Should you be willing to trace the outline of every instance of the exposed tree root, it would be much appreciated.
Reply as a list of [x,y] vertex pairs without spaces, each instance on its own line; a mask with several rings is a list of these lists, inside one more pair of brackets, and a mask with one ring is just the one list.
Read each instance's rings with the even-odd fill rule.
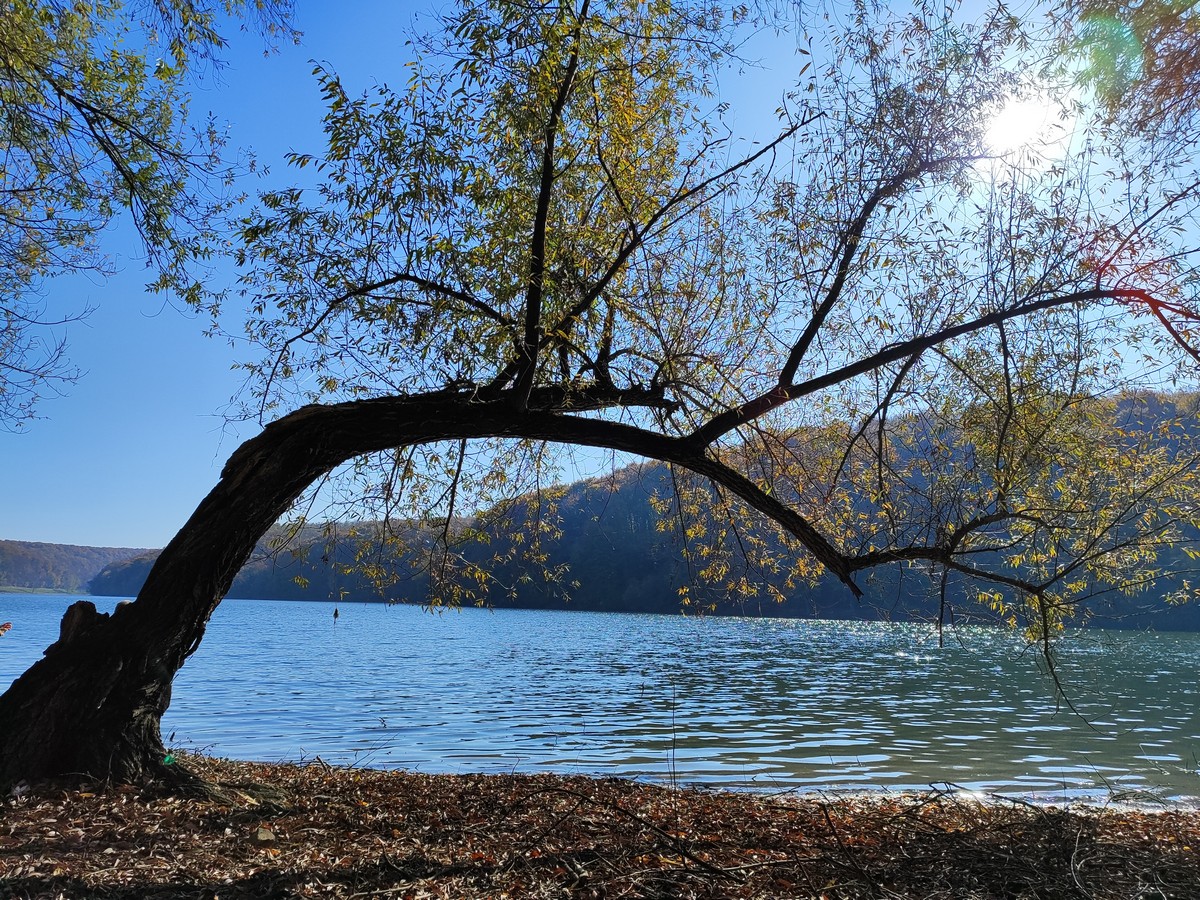
[[287,810],[289,795],[278,787],[240,777],[230,777],[233,773],[229,767],[213,765],[202,757],[191,755],[181,758],[168,754],[153,769],[146,781],[143,794],[148,797],[176,797],[222,805],[237,809],[253,810],[262,815],[273,815]]

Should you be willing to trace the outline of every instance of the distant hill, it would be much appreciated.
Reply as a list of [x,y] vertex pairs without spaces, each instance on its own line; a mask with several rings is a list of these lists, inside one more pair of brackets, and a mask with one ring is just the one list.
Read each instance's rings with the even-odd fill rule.
[[[694,606],[717,614],[906,621],[935,619],[938,611],[937,587],[919,568],[900,565],[876,569],[860,577],[865,596],[860,602],[830,576],[811,586],[788,587],[779,575],[749,571],[743,574],[755,584],[769,583],[784,600],[733,601],[721,587],[697,580],[675,530],[663,530],[651,498],[671,496],[672,479],[663,464],[643,463],[565,487],[555,501],[555,537],[545,541],[541,566],[529,566],[524,556],[530,536],[539,533],[535,511],[526,500],[456,525],[478,527],[489,539],[458,548],[467,562],[486,570],[492,578],[482,599],[491,606],[666,613],[680,612],[680,588],[687,586]],[[410,549],[405,553],[346,535],[346,526],[331,527],[334,537],[318,526],[306,527],[286,549],[273,549],[285,532],[277,528],[267,536],[233,583],[229,596],[268,599],[426,601],[429,583],[419,563],[426,561],[436,528],[408,522]],[[1200,630],[1200,603],[1167,607],[1156,593],[1128,597],[1113,591],[1088,603],[1095,624],[1106,627]],[[159,552],[90,548],[60,548],[63,559],[79,555],[78,550],[110,555],[87,584],[93,594],[112,596],[136,596]],[[1131,395],[1118,407],[1125,427],[1153,427],[1155,422],[1179,415],[1200,429],[1200,395]],[[994,616],[973,600],[952,574],[947,591],[955,624],[994,621]],[[63,578],[41,571],[8,582],[30,586],[82,584],[87,577]],[[379,569],[406,575],[383,590],[362,574],[364,562]],[[1174,548],[1171,568],[1183,573],[1198,568]],[[1175,582],[1160,584],[1161,592],[1183,586],[1181,573]],[[358,523],[359,533],[372,534],[373,523]],[[47,555],[55,545],[17,545],[48,548]]]
[[[354,547],[348,543],[329,553],[310,539],[301,551],[271,549],[269,541],[261,544],[236,578],[228,595],[233,597],[282,600],[315,600],[326,599],[385,600],[365,578],[344,574],[343,569],[351,564]],[[91,579],[88,588],[93,595],[127,597],[137,596],[160,551],[152,550],[107,565]]]
[[131,548],[92,547],[46,543],[0,540],[0,587],[30,590],[47,590],[69,593],[87,592],[89,581],[108,565],[148,552],[143,549]]
[[[744,603],[730,600],[719,587],[697,582],[674,533],[662,530],[650,500],[653,495],[665,495],[672,486],[665,466],[643,463],[567,486],[556,502],[561,535],[546,542],[545,569],[565,568],[564,584],[546,579],[540,567],[531,567],[512,551],[512,535],[527,531],[530,511],[524,504],[515,504],[500,524],[488,529],[489,541],[464,545],[462,552],[471,562],[487,568],[495,579],[485,601],[494,607],[666,613],[680,613],[679,588],[689,586],[694,603],[715,614],[906,621],[936,616],[937,602],[925,577],[900,568],[875,572],[862,579],[866,598],[860,603],[836,580],[783,591],[788,599],[783,605],[767,600]],[[422,603],[428,595],[428,577],[414,569],[412,557],[371,546],[365,557],[391,571],[410,574],[383,591],[359,572],[354,559],[364,556],[362,542],[352,539],[331,540],[314,526],[296,540],[294,549],[272,550],[270,534],[234,581],[228,596],[267,599],[392,601]],[[108,596],[134,596],[140,590],[159,552],[152,551],[107,565],[90,583],[91,593]],[[973,606],[967,613],[971,621],[985,620]],[[369,532],[370,522],[359,526]]]
[[[931,622],[938,613],[937,591],[928,577],[914,568],[897,565],[867,572],[860,582],[866,596],[860,601],[829,576],[813,587],[779,588],[787,600],[779,604],[765,599],[741,603],[729,599],[719,587],[696,584],[674,533],[661,531],[649,498],[667,493],[671,483],[664,467],[654,464],[634,465],[605,477],[571,484],[557,501],[561,537],[547,543],[546,569],[567,566],[566,584],[555,583],[508,553],[511,535],[522,532],[528,509],[517,503],[502,527],[490,529],[490,541],[464,547],[466,557],[488,568],[496,580],[485,601],[495,607],[666,613],[680,613],[679,587],[689,585],[694,602],[719,615]],[[354,539],[330,540],[313,527],[298,540],[299,549],[271,551],[264,542],[234,581],[229,596],[266,599],[354,600],[420,603],[427,598],[428,581],[417,573],[381,592],[353,564],[364,548]],[[1090,604],[1098,627],[1200,630],[1200,604],[1168,606],[1150,594],[1130,598],[1114,594]],[[110,564],[91,581],[91,593],[113,596],[136,596],[158,553],[154,551]],[[990,623],[997,618],[965,595],[965,591],[951,579],[954,624]],[[412,571],[411,560],[376,546],[366,554],[375,563],[399,572]]]

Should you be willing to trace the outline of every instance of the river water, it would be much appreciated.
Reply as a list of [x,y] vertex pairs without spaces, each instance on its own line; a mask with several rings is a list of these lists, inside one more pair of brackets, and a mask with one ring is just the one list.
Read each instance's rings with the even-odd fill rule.
[[[928,626],[773,619],[761,620],[512,610],[428,612],[414,607],[343,603],[335,623],[332,604],[230,599],[217,608],[202,646],[180,673],[163,729],[170,745],[236,758],[274,761],[324,760],[331,763],[443,772],[547,771],[654,779],[758,790],[924,789],[934,785],[1054,801],[1121,798],[1194,802],[1200,789],[1200,634],[1086,631],[1059,644],[1060,678],[1074,711],[1058,699],[1038,656],[1005,631],[960,629],[941,650]],[[53,641],[69,596],[0,595],[0,622],[13,621],[13,630],[0,639],[0,686],[5,687]],[[102,610],[116,601],[94,597]]]

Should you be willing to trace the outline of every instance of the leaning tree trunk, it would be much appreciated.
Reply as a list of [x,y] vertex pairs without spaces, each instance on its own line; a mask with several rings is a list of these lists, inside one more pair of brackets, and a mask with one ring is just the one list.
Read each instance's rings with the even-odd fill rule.
[[415,398],[392,398],[303,408],[271,424],[231,455],[219,482],[159,556],[135,602],[121,606],[112,615],[98,614],[90,602],[76,603],[63,618],[60,639],[0,697],[0,787],[20,781],[73,775],[125,782],[149,778],[174,779],[177,769],[166,767],[159,721],[170,703],[172,679],[201,641],[210,617],[259,540],[309,485],[340,463],[356,455],[421,442],[481,436],[556,437],[563,416],[519,411],[506,402],[476,403],[457,393]]
[[74,605],[63,619],[60,639],[0,697],[0,788],[21,780],[76,776],[126,782],[149,778],[173,781],[188,777],[166,763],[159,722],[169,704],[174,676],[202,639],[210,617],[259,540],[312,482],[353,456],[419,443],[479,437],[529,438],[610,448],[679,464],[712,478],[791,530],[820,559],[853,588],[844,560],[803,518],[688,442],[619,423],[562,413],[604,406],[661,402],[661,391],[568,397],[554,388],[541,388],[529,398],[533,409],[516,407],[509,396],[483,402],[468,394],[450,391],[415,397],[393,397],[303,408],[271,424],[236,450],[224,468],[219,482],[159,556],[135,602],[121,606],[111,615],[99,614],[87,600]]
[[309,485],[347,458],[384,447],[484,433],[500,426],[497,416],[482,416],[459,401],[444,397],[419,401],[374,401],[302,408],[270,425],[230,456],[219,482],[157,559],[136,601],[119,607],[112,615],[98,614],[90,602],[76,603],[64,617],[59,640],[0,699],[0,787],[20,780],[79,775],[122,782],[153,778],[176,780],[178,768],[166,766],[159,721],[170,703],[172,679],[201,641],[210,617],[259,540]]
[[238,449],[226,465],[219,482],[160,555],[135,603],[120,606],[111,616],[97,613],[90,602],[77,603],[64,615],[59,639],[0,699],[0,786],[24,779],[80,775],[125,782],[151,777],[173,777],[175,771],[165,765],[159,722],[169,703],[173,677],[199,644],[209,618],[260,538],[307,486],[340,461],[330,443],[308,426],[308,408],[278,421]]

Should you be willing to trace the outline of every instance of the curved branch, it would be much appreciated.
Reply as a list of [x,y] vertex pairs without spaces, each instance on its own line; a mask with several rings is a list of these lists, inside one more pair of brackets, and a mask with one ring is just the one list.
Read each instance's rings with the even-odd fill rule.
[[794,385],[778,385],[761,395],[712,418],[686,438],[688,443],[698,449],[708,446],[725,434],[791,401],[831,387],[929,349],[941,343],[997,325],[1008,320],[1067,305],[1106,300],[1130,303],[1142,303],[1154,309],[1158,302],[1146,291],[1131,289],[1095,289],[1042,299],[999,310],[966,322],[908,340],[888,345],[876,352],[854,362]]
[[[427,291],[445,296],[458,301],[503,326],[512,326],[512,321],[489,304],[477,298],[468,292],[454,288],[431,279],[408,273],[402,273],[395,276],[395,283],[408,283]],[[370,289],[378,289],[378,286]]]
[[[552,391],[534,391],[530,400],[547,404],[543,409],[516,410],[510,391],[494,401],[478,402],[465,392],[441,392],[418,396],[398,396],[304,407],[268,425],[259,435],[243,443],[227,461],[218,483],[157,560],[135,605],[120,615],[147,616],[146,630],[162,639],[164,647],[181,646],[178,657],[163,662],[177,668],[202,635],[207,620],[264,532],[279,519],[311,483],[353,457],[416,444],[480,438],[530,439],[616,450],[679,465],[718,483],[781,525],[858,595],[846,558],[805,518],[720,461],[690,449],[682,440],[627,424],[567,414],[553,404]],[[187,622],[195,637],[179,644],[166,638]],[[585,396],[558,398],[581,409],[599,400]],[[190,586],[182,596],[178,586]]]
[[868,222],[880,203],[898,194],[907,183],[947,165],[972,162],[980,157],[948,157],[922,163],[906,169],[876,188],[870,195],[834,250],[834,256],[837,261],[834,280],[804,331],[793,347],[779,377],[779,385],[785,387],[791,385],[801,362],[840,297]]

